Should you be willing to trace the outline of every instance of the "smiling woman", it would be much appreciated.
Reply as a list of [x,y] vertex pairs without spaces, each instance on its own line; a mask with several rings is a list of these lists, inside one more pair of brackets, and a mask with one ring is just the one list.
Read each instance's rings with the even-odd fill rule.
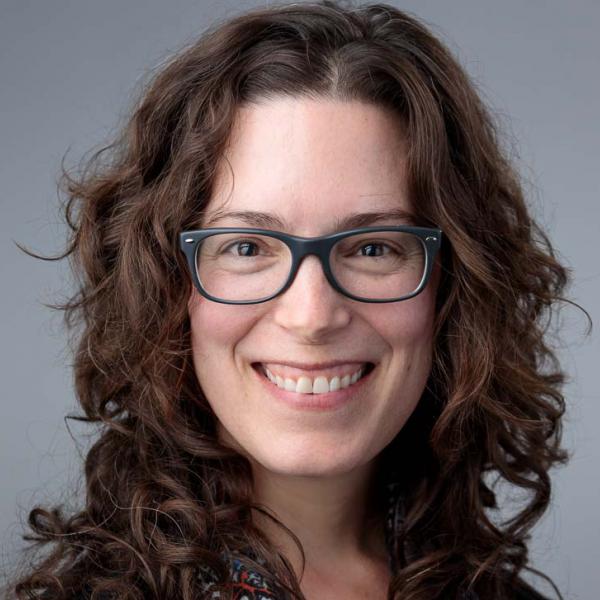
[[[29,518],[39,546],[49,544],[52,551],[10,586],[6,598],[305,599],[488,600],[542,598],[521,576],[528,563],[528,533],[547,508],[551,487],[548,470],[568,457],[560,445],[563,372],[544,339],[545,324],[569,279],[546,237],[528,213],[518,178],[499,147],[493,122],[467,77],[445,47],[416,19],[383,3],[352,8],[327,1],[275,6],[243,14],[215,27],[173,58],[152,81],[123,132],[80,178],[65,172],[66,217],[73,231],[64,256],[71,256],[82,287],[64,308],[69,326],[82,324],[75,361],[76,391],[86,420],[103,426],[86,459],[86,504],[76,515],[35,507]],[[532,493],[512,520],[502,521],[490,473]]]

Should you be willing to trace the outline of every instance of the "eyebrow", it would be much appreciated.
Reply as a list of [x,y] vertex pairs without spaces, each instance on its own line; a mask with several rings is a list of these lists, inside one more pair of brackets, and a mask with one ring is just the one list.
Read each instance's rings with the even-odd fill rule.
[[[393,209],[355,213],[336,218],[333,225],[332,233],[349,229],[368,226],[383,221],[402,221],[409,225],[417,226],[417,218],[411,213],[400,208]],[[230,219],[242,221],[251,226],[259,228],[279,230],[284,231],[291,228],[277,214],[258,211],[241,210],[224,212],[218,211],[208,217],[203,227],[211,227],[223,219]]]

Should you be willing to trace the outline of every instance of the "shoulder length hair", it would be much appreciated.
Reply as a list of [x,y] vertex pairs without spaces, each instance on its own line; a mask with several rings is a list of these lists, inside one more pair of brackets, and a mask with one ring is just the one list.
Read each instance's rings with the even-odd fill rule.
[[[421,457],[403,471],[408,511],[395,548],[398,571],[393,574],[388,597],[415,600],[458,597],[469,588],[485,599],[511,598],[521,571],[527,568],[529,531],[548,507],[551,489],[549,468],[568,459],[560,445],[564,374],[544,334],[570,276],[556,258],[549,240],[528,212],[519,175],[499,140],[498,128],[471,81],[447,48],[416,17],[385,4],[351,6],[326,1],[277,5],[248,12],[215,25],[155,72],[116,138],[93,155],[80,172],[62,170],[61,188],[68,198],[63,208],[70,231],[65,252],[52,260],[69,257],[79,286],[68,302],[52,306],[63,311],[73,345],[75,389],[83,414],[72,417],[99,425],[99,434],[85,459],[85,505],[76,512],[36,507],[29,514],[32,546],[49,552],[9,588],[19,598],[74,598],[83,587],[92,598],[195,599],[207,596],[198,567],[211,569],[222,599],[233,597],[227,557],[249,548],[268,562],[248,562],[293,597],[303,598],[292,568],[251,521],[252,510],[266,511],[252,502],[252,473],[247,460],[218,442],[214,417],[192,367],[187,302],[191,288],[184,257],[178,248],[178,234],[200,223],[238,106],[283,96],[361,101],[392,109],[404,123],[408,145],[408,189],[417,217],[443,229],[442,271],[436,314],[434,361],[428,385],[418,408],[382,458],[386,470],[405,463],[406,454]],[[528,491],[528,498],[510,519],[499,522],[494,478]]]

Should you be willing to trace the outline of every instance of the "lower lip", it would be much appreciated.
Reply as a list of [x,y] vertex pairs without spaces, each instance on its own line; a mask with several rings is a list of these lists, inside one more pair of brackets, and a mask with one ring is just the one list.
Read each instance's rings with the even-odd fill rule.
[[261,365],[253,366],[253,370],[260,381],[267,391],[278,400],[292,408],[297,409],[317,411],[325,411],[337,409],[347,404],[358,396],[363,390],[366,384],[370,379],[373,372],[374,368],[355,383],[345,388],[320,394],[303,394],[282,389],[272,382],[263,374]]

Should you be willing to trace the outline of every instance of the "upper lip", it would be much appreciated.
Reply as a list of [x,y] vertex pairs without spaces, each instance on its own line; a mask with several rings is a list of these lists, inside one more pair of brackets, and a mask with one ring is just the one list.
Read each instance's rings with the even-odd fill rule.
[[369,361],[358,359],[352,359],[331,361],[316,363],[307,363],[276,359],[276,360],[270,360],[256,361],[263,364],[279,364],[305,370],[319,370],[333,367],[343,365],[355,363],[362,364],[366,363],[371,364],[371,361]]

